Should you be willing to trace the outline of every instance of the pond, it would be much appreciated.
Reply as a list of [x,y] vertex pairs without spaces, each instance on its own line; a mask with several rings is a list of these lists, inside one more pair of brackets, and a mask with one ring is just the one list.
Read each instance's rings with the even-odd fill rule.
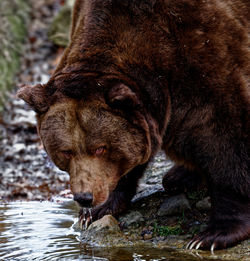
[[113,261],[142,261],[147,260],[156,261],[160,260],[177,261],[184,260],[190,261],[198,259],[185,254],[181,254],[169,249],[143,248],[104,248],[89,246],[80,242],[80,232],[74,229],[73,226],[77,221],[77,210],[75,204],[72,200],[64,199],[52,201],[35,201],[23,202],[19,201],[4,203],[0,203],[0,260],[85,260],[102,261],[106,260]]

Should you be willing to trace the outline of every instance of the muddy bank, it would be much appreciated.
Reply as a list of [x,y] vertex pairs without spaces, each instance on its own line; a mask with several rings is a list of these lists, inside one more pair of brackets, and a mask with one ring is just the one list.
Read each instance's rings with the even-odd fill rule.
[[[145,247],[155,249],[163,249],[168,248],[168,250],[189,256],[193,260],[197,259],[214,260],[242,260],[246,261],[250,259],[250,240],[247,240],[236,246],[225,250],[210,251],[194,250],[186,250],[187,245],[195,234],[205,229],[207,225],[210,208],[210,199],[207,195],[207,191],[199,191],[170,197],[160,188],[153,188],[156,185],[148,184],[148,180],[151,176],[146,177],[148,173],[154,173],[154,168],[157,167],[157,161],[163,164],[167,162],[160,153],[147,171],[146,176],[142,183],[141,192],[137,194],[134,198],[130,209],[116,220],[111,216],[106,216],[102,219],[95,222],[87,229],[83,228],[81,236],[82,242],[97,246],[101,246],[106,248],[123,247],[134,247],[141,248]],[[79,224],[75,225],[76,230],[80,231]],[[164,173],[166,169],[163,167],[159,172]],[[146,183],[149,188],[144,188]],[[160,180],[158,180],[158,185],[160,184]]]

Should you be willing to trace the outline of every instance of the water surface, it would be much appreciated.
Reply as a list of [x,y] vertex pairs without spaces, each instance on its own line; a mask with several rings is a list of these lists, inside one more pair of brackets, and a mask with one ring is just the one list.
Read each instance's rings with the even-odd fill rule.
[[26,202],[20,202],[0,203],[0,260],[68,260],[91,260],[102,261],[106,260],[113,261],[158,261],[162,260],[173,261],[178,261],[183,260],[190,261],[198,259],[189,255],[181,254],[169,249],[141,248],[100,248],[82,244],[79,239],[80,237],[80,232],[73,229],[73,225],[77,220],[77,210],[75,204],[70,200],[65,199],[52,202],[43,201],[43,202],[34,201]]

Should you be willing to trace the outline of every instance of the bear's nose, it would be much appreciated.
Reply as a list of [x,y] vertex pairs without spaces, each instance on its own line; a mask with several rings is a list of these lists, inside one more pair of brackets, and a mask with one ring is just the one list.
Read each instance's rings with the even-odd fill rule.
[[92,193],[78,193],[74,194],[74,201],[78,202],[79,203],[81,207],[91,207],[93,199],[93,197]]

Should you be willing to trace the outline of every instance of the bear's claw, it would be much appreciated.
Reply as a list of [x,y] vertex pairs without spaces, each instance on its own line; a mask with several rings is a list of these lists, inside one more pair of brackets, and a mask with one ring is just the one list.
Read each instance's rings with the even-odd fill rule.
[[193,249],[197,249],[195,250],[202,249],[206,250],[211,249],[209,250],[213,253],[214,250],[217,249],[224,248],[229,246],[232,244],[228,244],[227,239],[227,237],[221,233],[216,233],[212,235],[212,233],[209,233],[207,230],[205,233],[205,231],[197,235],[187,244],[186,249],[192,250]]
[[79,214],[79,222],[78,220],[80,228],[80,229],[85,230],[89,227],[88,226],[92,223],[92,213],[91,208],[87,209],[84,208],[83,210],[82,208]]
[[198,250],[202,243],[202,241],[200,241],[196,246],[196,250]]
[[90,208],[86,209],[86,208],[80,210],[79,217],[79,225],[81,229],[87,229],[90,224],[97,220],[102,218],[104,216],[109,214],[114,216],[115,217],[119,216],[120,213],[126,209],[128,204],[126,204],[126,202],[122,196],[121,197],[122,193],[117,192],[113,191],[110,195],[108,200],[104,203],[103,204],[93,208],[94,209]]
[[[200,246],[201,247],[203,243],[202,239],[201,241],[197,240],[193,241],[195,240],[192,240],[187,244],[186,249],[193,250],[191,249],[199,250]],[[216,249],[216,245],[217,244],[213,243],[210,248],[210,250],[213,254],[215,247]]]
[[198,243],[197,246],[200,246],[202,242],[203,241],[200,242],[196,240],[197,241],[191,240],[186,247],[186,249],[189,249],[190,250],[194,248],[196,244],[197,243]]
[[204,231],[195,236],[191,241],[187,244],[186,249],[190,249],[188,250],[194,249],[199,250],[197,249],[209,250],[213,253],[214,250],[218,249],[222,249],[234,246],[235,245],[239,242],[249,237],[249,229],[245,223],[240,223],[240,224],[235,221],[229,224],[223,228],[211,226]]

